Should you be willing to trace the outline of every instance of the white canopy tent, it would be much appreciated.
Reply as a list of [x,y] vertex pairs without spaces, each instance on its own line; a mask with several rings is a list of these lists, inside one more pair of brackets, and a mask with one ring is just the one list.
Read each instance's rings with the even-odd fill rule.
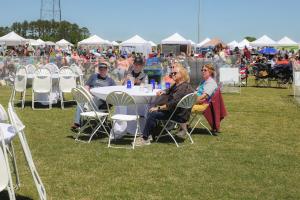
[[241,49],[245,48],[245,46],[248,48],[252,48],[249,41],[247,39],[243,39],[239,44],[238,42],[238,48]]
[[277,44],[276,42],[266,35],[263,35],[263,36],[256,40],[250,43],[251,46],[256,47],[272,46],[276,46]]
[[47,46],[56,46],[56,44],[54,42],[50,41],[46,41],[45,44]]
[[44,46],[45,44],[45,42],[43,40],[39,39],[35,40],[33,39],[29,39],[29,44],[32,46]]
[[111,42],[113,46],[119,46],[121,44],[117,43],[119,42],[113,41]]
[[299,44],[294,41],[286,36],[284,37],[277,42],[277,46],[298,46]]
[[228,45],[230,49],[234,49],[236,46],[237,48],[239,43],[235,40],[233,40],[233,41],[227,44]]
[[191,45],[192,45],[190,41],[184,38],[184,37],[177,33],[175,33],[167,38],[166,38],[161,41],[161,48],[163,53],[171,53],[180,54],[180,52],[184,52],[188,54],[190,54],[191,50]]
[[144,56],[148,57],[148,55],[152,52],[151,45],[148,41],[145,40],[141,37],[137,35],[136,35],[131,38],[125,41],[120,44],[120,49],[122,52],[125,51],[128,53],[134,52],[139,53],[143,53]]
[[153,41],[149,41],[149,43],[150,43],[152,47],[157,47],[157,46]]
[[90,37],[79,42],[78,41],[78,45],[96,46],[104,45],[108,45],[108,42],[100,37],[96,35],[94,35]]
[[201,47],[212,39],[209,38],[207,38],[205,39],[196,45],[196,47]]
[[17,34],[13,31],[1,37],[0,38],[0,43],[5,45],[7,46],[11,46],[22,45],[26,44],[29,40],[26,39]]
[[187,45],[191,45],[191,42],[188,40],[184,38],[184,37],[177,33],[172,34],[174,35],[169,36],[169,37],[162,40],[161,43],[162,44],[174,44]]
[[188,41],[189,41],[194,48],[196,45],[196,43],[189,39]]
[[73,44],[64,39],[59,40],[57,43],[56,41],[56,45],[63,48],[66,47],[71,46],[75,46]]

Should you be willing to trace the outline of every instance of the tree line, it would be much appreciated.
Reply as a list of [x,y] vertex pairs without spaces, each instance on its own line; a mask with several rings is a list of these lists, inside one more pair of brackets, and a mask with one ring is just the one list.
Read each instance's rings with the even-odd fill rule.
[[22,22],[15,22],[9,27],[0,27],[0,37],[12,31],[13,31],[25,38],[36,39],[40,38],[45,41],[57,41],[64,38],[74,44],[90,36],[90,33],[87,27],[80,27],[75,23],[71,23],[67,21],[63,21],[59,22],[56,21],[40,20],[28,22],[26,20]]

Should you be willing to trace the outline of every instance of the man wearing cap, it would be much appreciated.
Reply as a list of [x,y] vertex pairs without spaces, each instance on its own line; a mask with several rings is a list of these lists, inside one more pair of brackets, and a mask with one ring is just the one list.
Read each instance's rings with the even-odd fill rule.
[[[116,85],[113,79],[107,76],[108,68],[108,64],[103,62],[100,62],[98,66],[98,72],[91,75],[85,85],[85,88],[89,91],[91,88],[98,87],[114,86]],[[72,129],[76,129],[80,127],[80,116],[81,110],[77,107],[75,115],[74,124],[71,128]],[[103,100],[94,97],[94,100],[99,109],[106,109],[106,102]]]
[[124,83],[125,83],[130,79],[134,79],[134,85],[141,85],[139,84],[144,83],[147,76],[144,72],[143,70],[144,64],[143,58],[139,57],[135,57],[133,65],[134,66],[130,69],[129,69],[125,76],[125,78]]

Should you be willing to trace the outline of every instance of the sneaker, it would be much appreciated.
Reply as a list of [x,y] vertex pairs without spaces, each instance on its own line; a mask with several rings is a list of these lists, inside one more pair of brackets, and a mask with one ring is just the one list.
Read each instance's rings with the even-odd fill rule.
[[149,139],[146,140],[141,137],[138,137],[137,139],[136,137],[135,146],[144,146],[152,144],[151,143]]
[[185,138],[186,136],[187,135],[185,130],[182,130],[180,131],[175,135],[181,138]]
[[71,126],[71,130],[74,131],[78,131],[80,129],[80,125],[76,123],[75,123]]

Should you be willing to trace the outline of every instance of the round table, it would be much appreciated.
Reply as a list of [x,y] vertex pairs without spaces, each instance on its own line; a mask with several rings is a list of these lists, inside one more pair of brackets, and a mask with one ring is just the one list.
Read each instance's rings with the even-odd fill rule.
[[[157,89],[153,90],[149,90],[145,87],[135,86],[129,89],[124,86],[109,86],[107,87],[102,87],[92,88],[90,91],[94,96],[103,100],[105,100],[108,94],[115,91],[120,91],[125,92],[132,96],[135,100],[136,104],[138,104],[137,107],[138,115],[141,116],[140,121],[140,125],[141,131],[142,131],[145,124],[145,119],[147,115],[150,105],[155,103],[157,100],[156,92],[160,90]],[[136,125],[136,121],[125,123],[127,122],[116,122],[114,129],[113,127],[116,137],[121,137],[128,132],[128,133],[133,134],[135,133]],[[116,108],[115,112],[121,114],[134,114],[135,112],[134,107],[130,106],[126,107],[122,106]]]
[[132,96],[135,100],[136,104],[149,104],[155,100],[156,96],[156,92],[160,90],[156,89],[152,90],[148,90],[148,88],[144,87],[137,86],[133,86],[133,87],[129,89],[125,86],[109,86],[107,87],[100,87],[92,88],[90,91],[93,95],[103,100],[105,100],[108,94],[115,91],[120,91],[125,92]]

